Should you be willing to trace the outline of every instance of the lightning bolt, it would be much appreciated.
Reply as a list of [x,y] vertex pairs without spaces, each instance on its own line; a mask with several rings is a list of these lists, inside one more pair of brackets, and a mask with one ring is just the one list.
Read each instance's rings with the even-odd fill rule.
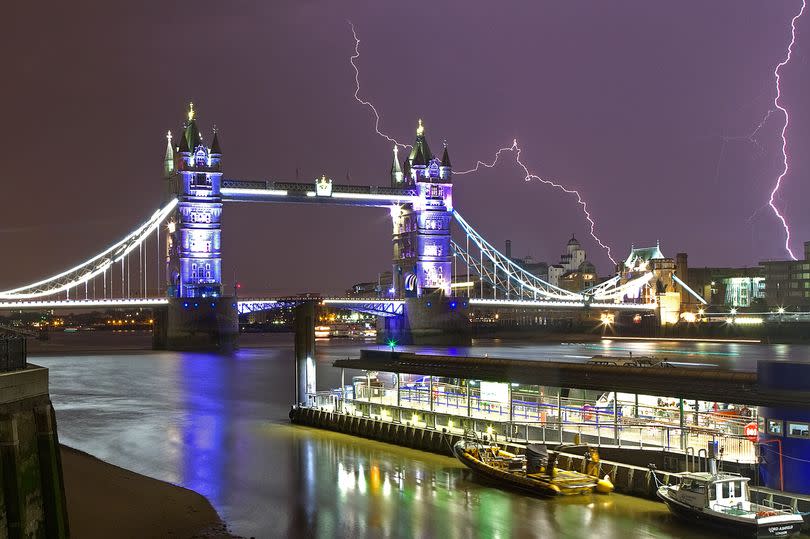
[[369,101],[363,99],[359,96],[360,90],[359,73],[359,69],[355,62],[359,58],[360,54],[359,50],[360,42],[356,32],[355,27],[351,21],[347,20],[352,32],[355,42],[355,53],[350,57],[350,61],[355,73],[355,88],[354,97],[356,101],[362,105],[367,107],[371,110],[375,117],[374,129],[377,134],[398,146],[405,148],[412,148],[411,145],[400,143],[395,139],[380,130],[379,125],[381,120],[380,115],[374,105]]
[[517,139],[514,139],[511,146],[498,149],[493,160],[489,163],[481,161],[477,161],[475,167],[468,170],[453,172],[454,175],[463,175],[478,172],[481,167],[490,168],[494,168],[498,162],[503,152],[510,152],[514,153],[515,161],[524,173],[524,180],[528,182],[535,180],[555,188],[567,194],[575,196],[590,226],[589,232],[591,237],[606,251],[608,257],[615,266],[616,262],[611,253],[611,248],[603,242],[595,232],[596,224],[591,215],[588,209],[587,203],[577,190],[568,188],[560,184],[537,175],[529,171],[528,167],[521,161],[521,154],[522,150],[518,143]]
[[786,132],[790,122],[789,114],[786,108],[781,105],[780,69],[790,62],[796,38],[796,22],[802,15],[806,6],[806,0],[802,0],[802,4],[800,10],[791,20],[791,40],[788,46],[786,56],[774,69],[774,75],[777,93],[774,99],[774,107],[783,113],[785,117],[785,121],[781,133],[782,144],[781,148],[783,159],[783,169],[776,182],[770,194],[768,204],[783,226],[785,233],[785,249],[793,261],[797,259],[790,247],[790,241],[791,235],[790,228],[785,217],[781,214],[775,203],[775,199],[781,186],[782,181],[789,172],[789,164],[788,160]]
[[[602,241],[595,233],[596,225],[589,211],[586,203],[579,192],[539,176],[530,172],[527,166],[520,160],[521,149],[518,144],[517,139],[513,139],[512,146],[501,148],[496,152],[494,160],[489,164],[479,160],[473,169],[463,171],[453,172],[454,175],[462,175],[477,172],[481,167],[492,168],[496,165],[502,153],[508,151],[514,153],[516,163],[523,169],[525,181],[536,180],[560,190],[567,194],[576,196],[578,204],[582,207],[584,215],[590,226],[590,235],[606,252],[612,263],[616,265],[616,260],[612,257],[611,248]],[[355,90],[354,97],[360,104],[368,107],[375,116],[375,123],[374,127],[377,134],[398,146],[405,148],[411,148],[413,146],[401,143],[392,137],[380,131],[379,126],[381,119],[379,113],[372,103],[360,97],[359,69],[355,62],[360,56],[359,48],[360,40],[357,35],[355,27],[351,21],[347,20],[352,32],[355,43],[355,52],[349,59],[355,73]]]

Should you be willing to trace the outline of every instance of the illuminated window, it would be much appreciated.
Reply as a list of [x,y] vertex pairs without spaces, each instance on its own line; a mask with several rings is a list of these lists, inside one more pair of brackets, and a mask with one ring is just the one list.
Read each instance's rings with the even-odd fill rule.
[[760,432],[765,432],[765,419],[762,415],[757,418],[757,423],[759,433]]
[[197,264],[192,264],[191,274],[191,278],[194,279],[198,278],[197,277]]
[[211,252],[211,242],[209,241],[207,241],[205,245],[205,251],[207,252]]
[[776,419],[766,419],[767,426],[767,430],[768,434],[776,436],[782,436],[783,432],[783,421]]
[[787,435],[790,437],[806,438],[810,438],[810,425],[806,423],[788,422],[788,426]]

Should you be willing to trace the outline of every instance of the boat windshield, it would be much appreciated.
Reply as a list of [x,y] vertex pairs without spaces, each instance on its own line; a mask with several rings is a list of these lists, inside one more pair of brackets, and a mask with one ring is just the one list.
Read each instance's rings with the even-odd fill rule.
[[687,479],[681,483],[680,490],[686,492],[691,492],[699,494],[705,494],[706,490],[706,485],[704,482]]

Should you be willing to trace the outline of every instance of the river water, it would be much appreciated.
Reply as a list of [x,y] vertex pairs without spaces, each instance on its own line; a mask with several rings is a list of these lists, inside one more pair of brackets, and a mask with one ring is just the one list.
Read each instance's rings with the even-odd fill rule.
[[[517,494],[482,484],[455,459],[334,433],[290,425],[286,416],[293,398],[292,336],[269,336],[259,348],[243,348],[229,357],[212,354],[140,351],[103,352],[32,356],[29,361],[50,368],[50,393],[56,408],[61,441],[119,466],[195,490],[206,496],[235,533],[249,537],[622,537],[682,538],[707,536],[671,517],[663,504],[619,495],[547,500]],[[495,342],[478,343],[473,349],[475,355],[580,360],[596,353],[664,352],[688,363],[706,363],[736,369],[750,369],[751,358],[806,359],[808,348],[725,344],[706,346],[615,342],[586,345],[517,345]],[[339,386],[339,372],[329,366],[334,359],[357,355],[363,343],[318,341],[318,388]]]

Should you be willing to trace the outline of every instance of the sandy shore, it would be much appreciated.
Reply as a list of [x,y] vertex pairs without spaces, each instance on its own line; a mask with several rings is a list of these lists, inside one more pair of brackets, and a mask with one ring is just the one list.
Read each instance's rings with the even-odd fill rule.
[[109,538],[233,538],[214,509],[205,497],[193,491],[132,472],[104,462],[90,455],[62,445],[61,453],[71,536],[84,539]]

